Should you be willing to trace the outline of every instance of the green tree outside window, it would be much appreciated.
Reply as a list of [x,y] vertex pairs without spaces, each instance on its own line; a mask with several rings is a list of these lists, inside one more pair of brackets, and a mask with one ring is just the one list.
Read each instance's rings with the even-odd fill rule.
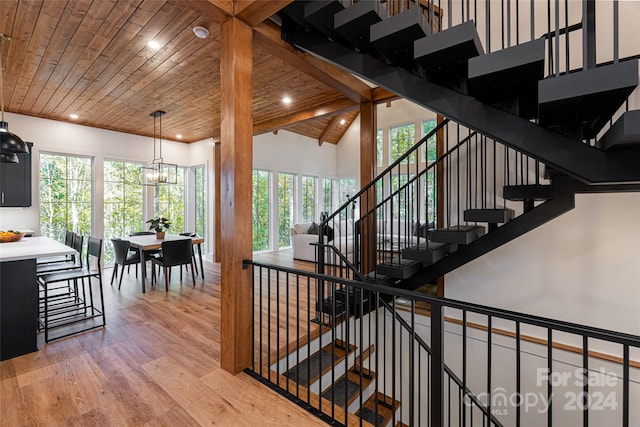
[[290,235],[290,229],[293,223],[295,208],[294,203],[295,197],[295,175],[288,173],[279,173],[278,180],[278,201],[279,223],[279,248],[287,247],[291,246]]
[[[399,158],[409,150],[415,144],[415,131],[413,123],[407,125],[399,126],[390,128],[391,154],[391,162],[393,162]],[[409,156],[408,161],[410,163],[415,163],[415,152]]]
[[63,242],[66,231],[72,231],[80,235],[88,236],[92,234],[92,196],[93,192],[92,169],[92,158],[85,157],[40,153],[40,218],[41,234]]
[[316,205],[315,201],[316,191],[316,178],[309,176],[302,176],[302,222],[311,222],[316,220]]
[[269,190],[269,184],[270,172],[262,170],[253,170],[252,178],[253,196],[253,201],[252,205],[253,209],[252,220],[253,243],[252,245],[253,251],[269,250],[269,207],[270,203]]
[[105,239],[104,252],[105,263],[111,263],[114,259],[113,246],[109,239],[127,236],[133,232],[145,229],[143,211],[143,187],[138,184],[140,164],[136,163],[117,161],[104,161],[104,235]]

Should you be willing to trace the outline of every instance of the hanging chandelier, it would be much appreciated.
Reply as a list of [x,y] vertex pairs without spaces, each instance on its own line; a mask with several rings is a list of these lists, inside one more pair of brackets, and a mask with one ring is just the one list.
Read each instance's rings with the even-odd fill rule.
[[[153,154],[153,160],[147,164],[140,167],[140,185],[156,186],[160,184],[177,184],[177,165],[164,162],[162,155],[162,117],[166,111],[156,110],[150,114],[154,119]],[[158,144],[158,157],[156,157],[156,126],[159,121]]]
[[2,62],[2,42],[11,40],[11,37],[4,34],[0,33],[0,108],[1,112],[0,125],[0,163],[20,163],[16,153],[29,153],[29,149],[26,143],[18,136],[10,132],[9,133],[8,124],[4,119],[4,86],[3,82],[4,66]]

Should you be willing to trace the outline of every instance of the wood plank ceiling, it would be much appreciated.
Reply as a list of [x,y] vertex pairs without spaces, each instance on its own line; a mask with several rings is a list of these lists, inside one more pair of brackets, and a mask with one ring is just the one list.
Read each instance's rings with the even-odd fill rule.
[[[0,32],[12,37],[11,41],[1,44],[4,67],[5,111],[147,136],[153,136],[153,120],[148,114],[159,109],[166,111],[162,124],[162,139],[178,140],[175,135],[181,134],[183,142],[193,142],[209,138],[220,140],[220,110],[219,24],[200,8],[190,8],[191,2],[152,0],[44,0],[0,0]],[[336,144],[357,115],[357,104],[346,96],[272,54],[257,43],[254,52],[253,104],[254,132],[259,133],[286,128],[294,132]],[[308,113],[320,106],[331,106],[345,122],[331,119],[335,114]],[[211,32],[207,39],[196,38],[192,30],[193,26],[204,26]],[[146,44],[151,40],[159,42],[161,47],[155,51]],[[281,100],[286,95],[292,99],[291,106],[284,105]],[[70,114],[78,114],[78,119],[71,119]]]

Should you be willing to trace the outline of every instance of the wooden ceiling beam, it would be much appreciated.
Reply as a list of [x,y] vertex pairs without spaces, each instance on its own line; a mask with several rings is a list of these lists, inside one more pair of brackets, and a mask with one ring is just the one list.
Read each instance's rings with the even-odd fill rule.
[[372,96],[370,87],[366,84],[349,73],[331,64],[296,49],[281,39],[280,27],[268,20],[254,27],[254,40],[256,45],[278,58],[288,63],[303,72],[344,95],[355,102],[370,101]]
[[247,0],[236,0],[234,3],[235,8],[234,12],[236,17],[237,17],[250,26],[254,27],[262,22],[292,2],[294,0],[271,0],[267,2],[260,0],[251,1]]
[[280,129],[284,129],[295,125],[304,122],[327,116],[340,114],[345,112],[357,110],[360,104],[348,99],[344,99],[338,101],[329,103],[307,110],[299,111],[273,119],[267,120],[262,122],[254,123],[253,128],[254,135],[270,132]]
[[180,4],[188,7],[200,13],[215,23],[220,24],[230,17],[233,11],[233,7],[229,8],[230,1],[218,0],[211,0],[207,1],[197,0],[181,0]]
[[380,87],[372,88],[372,101],[377,104],[385,102],[389,102],[400,98],[398,95],[385,89]]
[[340,115],[339,114],[335,116],[331,119],[331,120],[327,126],[323,131],[318,140],[319,144],[320,147],[326,139],[337,123],[339,119]]

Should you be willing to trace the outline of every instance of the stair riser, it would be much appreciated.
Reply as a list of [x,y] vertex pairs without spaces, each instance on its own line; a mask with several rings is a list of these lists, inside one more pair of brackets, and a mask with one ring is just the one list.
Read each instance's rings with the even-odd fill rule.
[[446,256],[450,252],[451,248],[448,246],[444,246],[435,250],[424,250],[408,248],[403,250],[402,255],[404,259],[410,259],[422,262],[423,266],[427,266],[432,264],[438,261]]
[[406,279],[410,277],[419,271],[422,267],[420,263],[416,262],[408,265],[401,265],[380,264],[376,266],[376,273],[381,274],[398,279]]

